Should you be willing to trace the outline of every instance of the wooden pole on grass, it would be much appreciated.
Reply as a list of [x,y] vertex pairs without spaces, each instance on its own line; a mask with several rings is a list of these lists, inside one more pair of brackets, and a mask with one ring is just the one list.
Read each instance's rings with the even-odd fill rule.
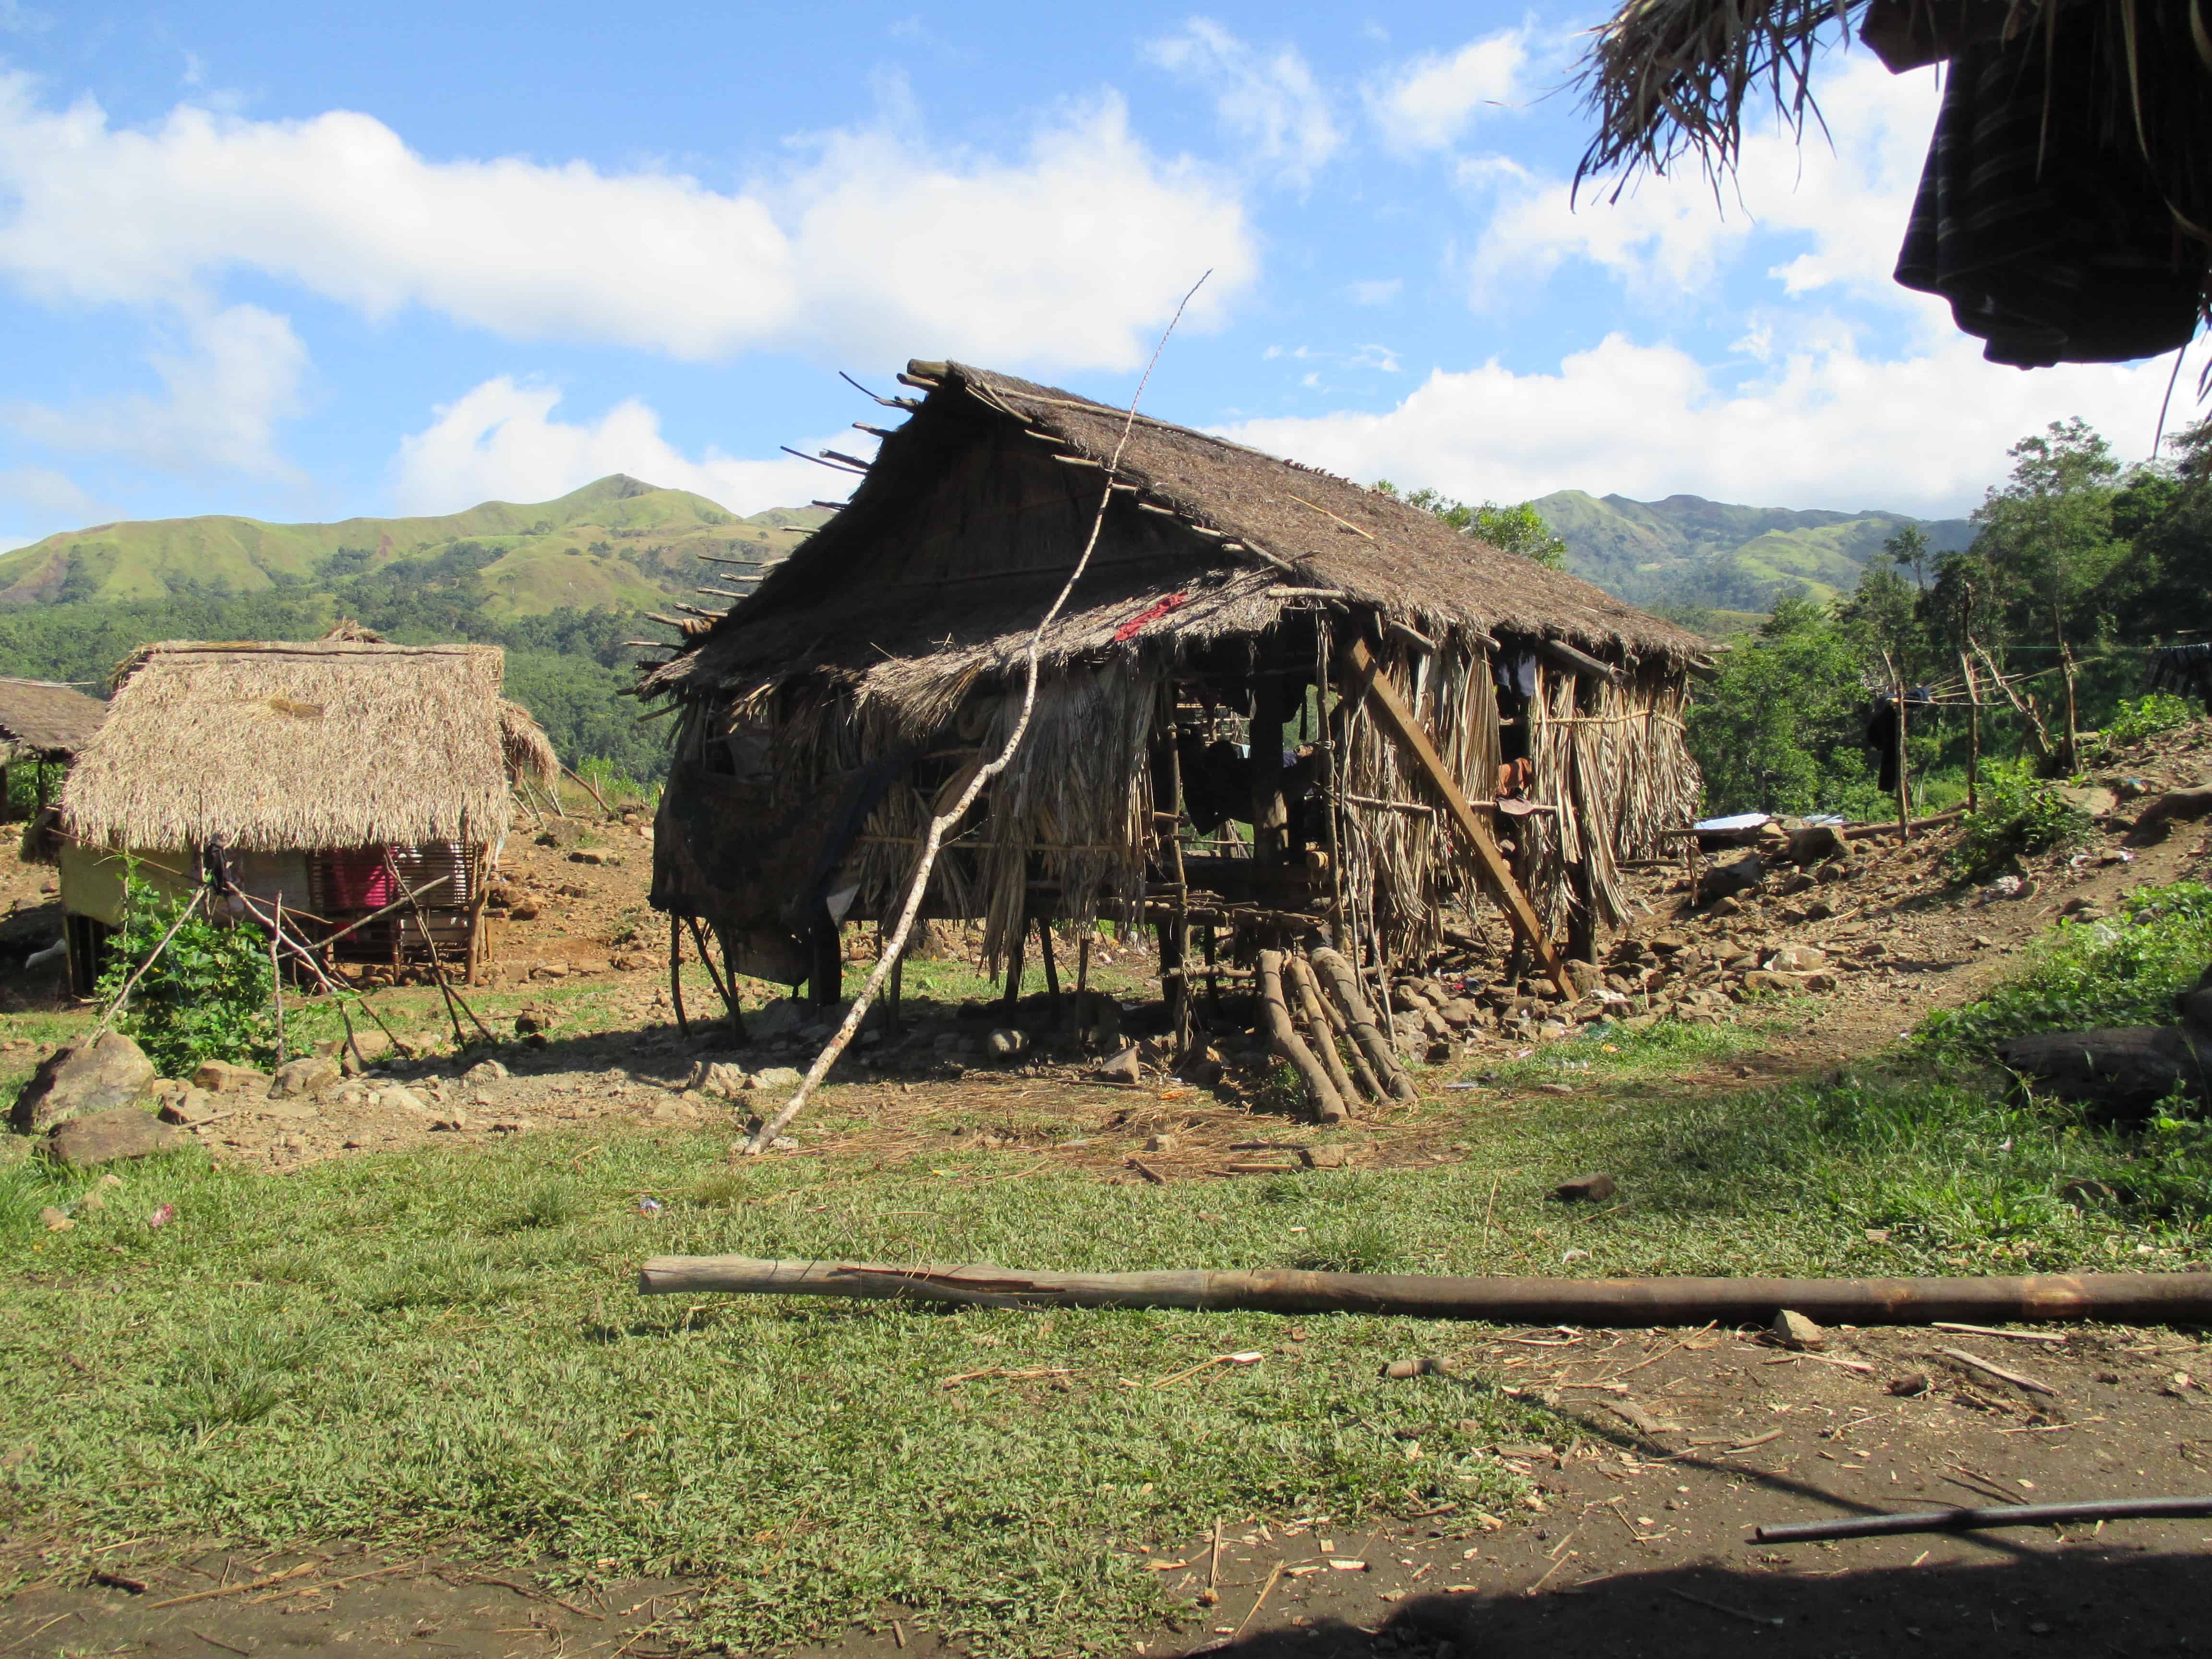
[[2171,1273],[1990,1276],[1944,1279],[1793,1279],[1736,1278],[1565,1279],[1316,1273],[1291,1269],[1187,1270],[1087,1274],[1024,1272],[983,1264],[903,1266],[745,1258],[664,1256],[645,1261],[637,1279],[640,1294],[717,1293],[827,1296],[952,1305],[1179,1308],[1306,1315],[1329,1312],[1483,1321],[1508,1325],[1571,1324],[1609,1328],[1767,1323],[1784,1308],[1823,1323],[1918,1325],[1936,1321],[2053,1322],[2090,1319],[2119,1324],[2184,1324],[2212,1322],[2212,1273]]
[[1309,952],[1309,959],[1327,981],[1338,1006],[1346,1014],[1353,1040],[1389,1096],[1404,1103],[1419,1098],[1395,1049],[1378,1030],[1349,960],[1334,950],[1317,948]]
[[1978,811],[1978,775],[1980,752],[1979,696],[1978,684],[1972,662],[1966,651],[1960,650],[1959,658],[1969,699],[1970,719],[1967,783],[1969,811]]
[[1349,1114],[1328,1073],[1297,1032],[1286,1003],[1282,982],[1283,953],[1274,950],[1261,950],[1258,955],[1258,969],[1264,1017],[1268,1029],[1272,1050],[1297,1071],[1303,1080],[1316,1118],[1326,1123],[1342,1122]]

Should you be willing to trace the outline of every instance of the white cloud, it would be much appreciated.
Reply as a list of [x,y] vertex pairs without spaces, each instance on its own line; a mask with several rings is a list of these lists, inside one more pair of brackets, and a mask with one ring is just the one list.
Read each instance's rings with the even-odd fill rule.
[[1182,33],[1151,42],[1146,50],[1152,60],[1185,79],[1212,89],[1222,127],[1277,167],[1286,180],[1302,185],[1341,147],[1344,140],[1326,97],[1301,53],[1287,46],[1266,57],[1208,18],[1194,17]]
[[1412,58],[1366,91],[1369,111],[1388,143],[1399,149],[1413,151],[1449,149],[1471,127],[1485,106],[1508,105],[1530,57],[1528,31],[1512,28],[1474,40],[1451,55],[1425,54]]
[[1497,205],[1470,260],[1471,285],[1479,303],[1540,279],[1569,258],[1595,263],[1636,288],[1684,291],[1697,289],[1759,235],[1802,238],[1810,247],[1767,272],[1794,295],[1833,287],[1862,297],[1902,298],[1889,279],[1917,182],[1940,93],[1925,76],[1891,76],[1868,52],[1837,64],[1821,87],[1821,106],[1837,148],[1811,126],[1802,147],[1778,128],[1754,132],[1746,141],[1737,178],[1717,192],[1692,162],[1666,179],[1646,177],[1614,201],[1601,181],[1586,185],[1576,206],[1567,180],[1534,173],[1501,155],[1469,159],[1457,171],[1462,185],[1494,193]]
[[1810,329],[1753,380],[1731,385],[1678,349],[1637,344],[1617,334],[1563,361],[1556,373],[1517,374],[1493,362],[1462,373],[1437,372],[1389,411],[1249,421],[1228,431],[1237,441],[1358,478],[1434,487],[1462,498],[1516,501],[1569,487],[1649,499],[1681,491],[1737,503],[1850,509],[1879,507],[1938,516],[1964,512],[2009,470],[2005,448],[2052,420],[2078,414],[2106,433],[2123,455],[2147,451],[2168,366],[2075,366],[2027,374],[1982,362],[1978,343],[1954,334],[1925,354],[1887,362],[1860,355],[1846,332]]
[[[19,521],[27,520],[43,526],[88,524],[103,516],[93,497],[66,475],[51,468],[29,466],[0,469],[0,512]],[[0,530],[0,552],[40,539],[51,530],[41,529],[33,535],[12,535]]]
[[[659,486],[694,490],[741,514],[818,499],[842,500],[854,479],[793,456],[753,461],[724,455],[711,448],[698,460],[684,455],[661,435],[658,414],[634,398],[619,404],[593,422],[578,424],[551,418],[562,394],[556,387],[522,385],[501,377],[481,383],[451,405],[441,406],[431,426],[403,439],[392,468],[392,495],[399,511],[442,514],[488,499],[528,502],[552,499],[611,473],[623,472]],[[836,448],[866,459],[870,441],[849,432],[831,441]]]
[[210,313],[188,304],[182,313],[190,340],[183,351],[155,353],[149,359],[167,388],[161,398],[140,393],[90,400],[61,408],[22,403],[0,405],[0,421],[34,441],[69,452],[118,453],[157,471],[185,474],[213,471],[283,476],[290,471],[276,443],[276,423],[297,412],[308,355],[286,318],[248,304]]
[[790,175],[744,191],[720,191],[685,175],[507,159],[430,161],[374,117],[339,111],[299,121],[255,121],[187,103],[147,130],[118,127],[88,99],[60,112],[40,106],[21,74],[0,76],[0,266],[40,296],[93,303],[162,304],[241,269],[272,276],[376,318],[416,306],[508,337],[599,341],[705,361],[751,348],[953,353],[1040,366],[1127,368],[1142,361],[1156,329],[1203,267],[1216,270],[1188,321],[1206,327],[1257,271],[1255,241],[1234,191],[1191,163],[1158,159],[1129,132],[1124,106],[1112,96],[1042,123],[1019,159],[936,153],[902,131],[844,131],[817,137]]
[[1400,278],[1360,280],[1349,285],[1345,293],[1352,303],[1364,307],[1376,307],[1389,304],[1398,297],[1403,288],[1403,280]]

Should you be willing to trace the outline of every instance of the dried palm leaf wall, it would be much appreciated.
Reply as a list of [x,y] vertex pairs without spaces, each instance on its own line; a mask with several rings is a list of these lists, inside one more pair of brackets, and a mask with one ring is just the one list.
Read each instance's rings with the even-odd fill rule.
[[[1170,653],[1048,668],[1020,753],[949,836],[933,872],[927,914],[982,920],[985,964],[994,972],[1029,917],[1045,910],[1064,921],[1138,918],[1154,844],[1149,744],[1168,726],[1177,673]],[[708,718],[719,730],[749,729],[762,746],[768,815],[779,816],[876,765],[893,773],[845,850],[827,890],[854,890],[850,915],[895,915],[917,862],[928,822],[962,793],[977,768],[1001,749],[1020,707],[997,678],[973,672],[859,690],[765,692]],[[1628,921],[1615,862],[1658,851],[1657,830],[1685,823],[1700,785],[1683,742],[1680,675],[1655,672],[1610,684],[1546,665],[1528,713],[1534,799],[1556,813],[1509,820],[1518,876],[1552,931],[1564,931],[1570,902],[1569,866],[1585,865],[1597,921],[1613,928]],[[1337,702],[1330,722],[1337,748],[1338,886],[1354,944],[1394,963],[1421,957],[1440,945],[1447,907],[1472,896],[1472,869],[1427,785],[1365,705]],[[1433,653],[1392,641],[1376,653],[1425,726],[1462,793],[1479,805],[1494,800],[1501,754],[1499,711],[1488,655],[1453,633]]]

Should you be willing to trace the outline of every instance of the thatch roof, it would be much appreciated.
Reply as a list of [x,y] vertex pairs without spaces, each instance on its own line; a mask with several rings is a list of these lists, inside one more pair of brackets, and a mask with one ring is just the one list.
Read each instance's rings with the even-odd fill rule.
[[0,678],[0,744],[44,760],[62,761],[76,754],[99,728],[106,714],[108,705],[62,684],[27,679]]
[[[958,363],[914,364],[908,380],[930,389],[904,426],[889,434],[850,502],[720,620],[691,625],[678,658],[651,673],[640,690],[647,697],[755,686],[823,670],[884,690],[917,678],[995,672],[1012,665],[1077,556],[1124,423],[1123,412],[1074,394]],[[1615,660],[1656,659],[1677,666],[1708,648],[1698,637],[1622,603],[1589,583],[1488,545],[1393,497],[1221,438],[1140,415],[1123,451],[1100,555],[1046,641],[1046,659],[1066,660],[1130,647],[1132,619],[1170,599],[1174,608],[1143,623],[1139,645],[1262,633],[1319,589],[1417,629],[1559,639]],[[1005,538],[1015,522],[1037,525],[1015,568],[958,570],[957,548],[971,525]]]
[[167,642],[144,647],[119,670],[111,715],[82,751],[60,797],[64,831],[83,843],[135,849],[179,849],[217,841],[240,850],[312,849],[447,841],[500,844],[507,823],[511,776],[550,777],[555,764],[550,744],[526,711],[500,697],[504,654],[495,646],[458,645],[418,647],[331,640],[312,642]]
[[2061,362],[2126,361],[2185,345],[2212,300],[2212,43],[2203,0],[1628,0],[1597,35],[1579,83],[1598,125],[1576,179],[1617,175],[1616,197],[1638,173],[1696,161],[1719,183],[1740,159],[1744,119],[1774,113],[1802,140],[1808,125],[1826,131],[1814,94],[1816,61],[1857,35],[1895,73],[1947,62],[1944,102],[1896,274],[1899,283],[1946,297],[1962,331],[1987,339],[1991,360],[2027,367]]

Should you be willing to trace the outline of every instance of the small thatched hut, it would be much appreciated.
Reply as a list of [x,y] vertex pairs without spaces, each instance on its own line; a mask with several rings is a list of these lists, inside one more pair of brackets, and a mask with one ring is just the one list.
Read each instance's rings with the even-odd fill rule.
[[1855,31],[1893,73],[1946,64],[1944,98],[1894,275],[1900,284],[1944,297],[1960,331],[1984,340],[1989,360],[2021,367],[2142,358],[2185,347],[2212,302],[2212,35],[2204,0],[1629,0],[1597,36],[1583,82],[1599,127],[1577,176],[1667,169],[1689,157],[1721,173],[1735,165],[1746,114],[1770,107],[1802,134],[1814,105],[1815,61]]
[[[1028,636],[1074,565],[1109,487],[1103,532],[1088,572],[1044,641],[1036,716],[1022,752],[947,842],[925,914],[983,921],[986,955],[1018,959],[1028,922],[1161,922],[1172,970],[1186,926],[1230,932],[1237,956],[1275,936],[1322,933],[1386,969],[1438,943],[1445,903],[1477,880],[1483,848],[1455,822],[1498,823],[1513,879],[1551,932],[1585,935],[1624,918],[1615,863],[1654,849],[1656,830],[1684,822],[1699,787],[1678,720],[1686,674],[1702,641],[1571,576],[1498,551],[1393,498],[1210,435],[1140,416],[1109,485],[1122,413],[1080,397],[959,364],[913,363],[904,380],[923,390],[845,508],[726,617],[699,620],[639,689],[677,710],[672,768],[658,825],[653,903],[712,924],[738,969],[834,991],[836,923],[896,911],[932,810],[955,799],[1014,721]],[[1394,709],[1421,728],[1408,743]]]
[[46,807],[53,780],[98,729],[106,712],[106,705],[64,684],[21,678],[0,678],[0,820],[11,816],[10,769],[28,766],[35,777],[33,811]]
[[558,765],[546,737],[526,711],[501,696],[503,652],[489,646],[399,647],[353,632],[313,642],[165,642],[143,647],[120,667],[107,720],[82,751],[60,796],[62,894],[73,971],[81,988],[96,979],[102,942],[120,921],[126,857],[156,883],[185,887],[211,877],[262,904],[279,898],[306,935],[327,939],[334,960],[398,964],[437,955],[477,974],[485,956],[481,915],[485,874],[504,842],[514,777],[550,781]]

